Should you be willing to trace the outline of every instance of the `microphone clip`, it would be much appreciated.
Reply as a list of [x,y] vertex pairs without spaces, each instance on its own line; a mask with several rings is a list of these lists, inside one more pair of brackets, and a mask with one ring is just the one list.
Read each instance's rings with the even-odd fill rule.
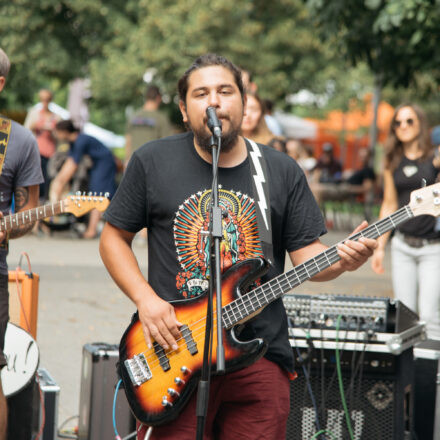
[[222,124],[220,120],[218,119],[217,115],[216,110],[214,107],[210,106],[206,108],[207,120],[207,125],[214,137],[220,138],[222,133]]

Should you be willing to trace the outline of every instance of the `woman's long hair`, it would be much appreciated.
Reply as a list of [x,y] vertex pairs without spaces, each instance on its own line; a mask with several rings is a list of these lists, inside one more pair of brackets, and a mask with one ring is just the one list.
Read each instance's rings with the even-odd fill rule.
[[274,138],[274,136],[267,126],[264,116],[265,112],[265,106],[263,101],[256,93],[246,92],[247,96],[251,96],[255,98],[259,105],[261,110],[261,114],[260,118],[256,127],[252,132],[250,139],[258,143],[266,145]]
[[417,140],[419,148],[422,152],[421,160],[426,158],[433,154],[432,150],[432,146],[430,141],[429,128],[425,112],[417,105],[409,103],[405,103],[398,106],[395,110],[390,126],[388,135],[385,144],[385,168],[394,171],[399,164],[403,156],[403,143],[398,138],[395,131],[395,123],[397,114],[402,108],[407,107],[411,108],[415,113],[418,119],[420,132]]

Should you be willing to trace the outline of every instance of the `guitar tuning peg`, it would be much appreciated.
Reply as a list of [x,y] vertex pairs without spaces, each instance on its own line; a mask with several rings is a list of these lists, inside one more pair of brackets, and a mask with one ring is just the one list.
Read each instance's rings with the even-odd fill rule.
[[104,195],[107,199],[110,195],[109,192],[105,192]]
[[94,192],[94,197],[98,196],[97,195],[97,192]]
[[81,191],[78,191],[74,194],[76,194],[76,196],[81,196]]
[[90,196],[92,196],[92,192],[90,190],[87,195]]
[[426,187],[427,183],[426,179],[424,178],[422,178],[421,181],[421,186],[422,188]]

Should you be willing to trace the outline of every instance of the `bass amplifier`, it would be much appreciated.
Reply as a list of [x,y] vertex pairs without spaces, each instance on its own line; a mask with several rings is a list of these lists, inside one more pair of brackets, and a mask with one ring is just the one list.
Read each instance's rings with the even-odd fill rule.
[[[78,440],[98,440],[115,438],[113,426],[113,404],[115,391],[118,380],[116,365],[119,359],[118,346],[104,343],[91,343],[83,346],[82,368],[81,375]],[[126,436],[135,430],[135,420],[131,413],[124,391],[121,387],[118,391],[116,407],[116,425],[121,438]]]
[[[397,440],[412,439],[414,428],[413,405],[413,385],[414,365],[412,348],[408,349],[398,356],[387,353],[373,353],[342,350],[339,353],[342,366],[340,376],[336,368],[336,354],[334,350],[313,349],[301,350],[301,357],[295,350],[297,379],[291,382],[291,404],[287,427],[286,440],[322,439],[361,440]],[[347,410],[345,411],[342,402],[340,388],[342,382]],[[346,421],[347,415],[351,420],[352,435],[350,435]]]

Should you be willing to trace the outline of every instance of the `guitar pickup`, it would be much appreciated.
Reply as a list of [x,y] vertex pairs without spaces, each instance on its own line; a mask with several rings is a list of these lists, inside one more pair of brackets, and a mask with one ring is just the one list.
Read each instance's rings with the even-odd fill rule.
[[196,343],[193,338],[192,333],[188,326],[184,325],[180,327],[180,331],[186,343],[187,348],[191,355],[193,355],[193,356],[198,353],[198,351]]
[[135,355],[132,359],[124,360],[124,364],[129,374],[131,380],[134,385],[139,386],[147,381],[152,378],[152,374],[145,356],[144,354]]
[[169,360],[162,346],[161,346],[156,342],[153,343],[154,350],[161,366],[164,372],[168,371],[170,369],[170,365]]

